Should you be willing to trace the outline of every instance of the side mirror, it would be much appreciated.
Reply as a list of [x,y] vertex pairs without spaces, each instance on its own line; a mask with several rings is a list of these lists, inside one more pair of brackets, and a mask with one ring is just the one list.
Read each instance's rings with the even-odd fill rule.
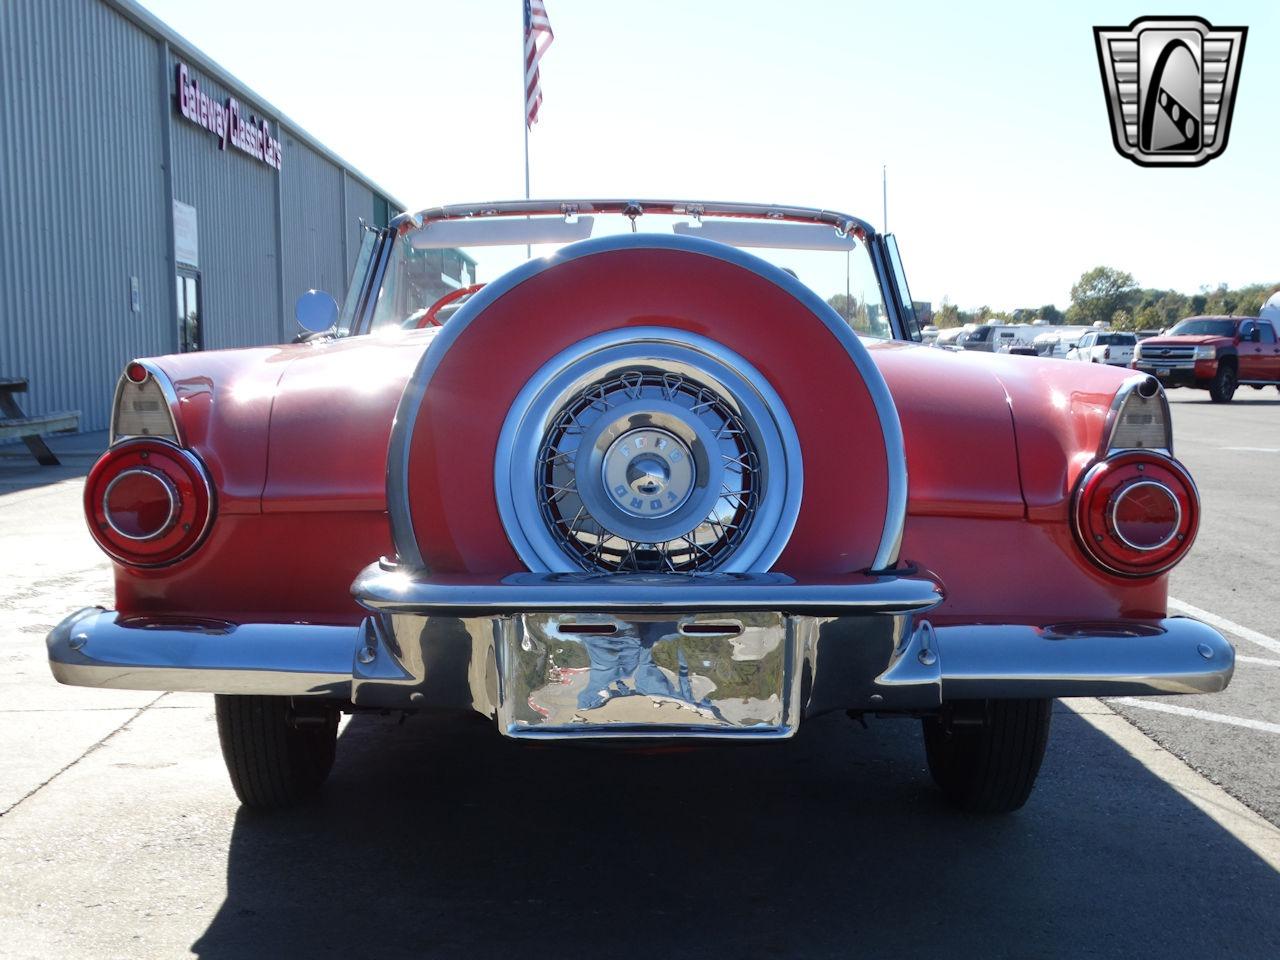
[[300,296],[295,304],[295,316],[300,326],[311,332],[320,333],[330,330],[338,320],[340,311],[336,300],[328,293],[320,290],[310,289]]

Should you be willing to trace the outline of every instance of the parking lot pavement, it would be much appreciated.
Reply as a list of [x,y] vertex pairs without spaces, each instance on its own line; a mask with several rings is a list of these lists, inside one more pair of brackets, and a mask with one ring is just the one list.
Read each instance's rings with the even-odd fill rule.
[[1280,823],[1280,473],[1280,392],[1241,388],[1230,405],[1213,404],[1205,391],[1170,390],[1176,453],[1195,477],[1202,499],[1201,533],[1187,558],[1171,573],[1171,612],[1207,617],[1237,646],[1238,662],[1231,686],[1221,694],[1111,703],[1113,707],[1148,734],[1274,823]]
[[[503,741],[481,718],[355,718],[344,726],[334,776],[320,801],[291,814],[268,816],[238,810],[219,757],[210,697],[60,688],[45,667],[43,635],[66,611],[110,598],[109,568],[84,531],[79,502],[86,461],[58,477],[22,482],[0,457],[0,659],[0,941],[1,958],[360,956],[849,957],[1280,957],[1280,832],[1191,769],[1197,767],[1260,810],[1277,794],[1275,734],[1120,704],[1116,708],[1190,762],[1187,766],[1095,700],[1058,705],[1042,778],[1026,809],[1008,818],[976,819],[953,813],[930,786],[914,721],[872,721],[868,731],[837,714],[807,722],[793,742],[712,751],[633,753]],[[1174,393],[1179,453],[1195,471],[1205,499],[1205,533],[1174,579],[1174,596],[1268,637],[1276,637],[1277,559],[1264,547],[1279,518],[1249,504],[1269,491],[1227,446],[1279,447],[1276,404],[1211,407]],[[1274,700],[1280,669],[1242,660],[1233,689],[1215,698],[1169,698],[1170,704],[1280,723]],[[1261,661],[1280,655],[1255,642],[1241,641],[1240,652]]]

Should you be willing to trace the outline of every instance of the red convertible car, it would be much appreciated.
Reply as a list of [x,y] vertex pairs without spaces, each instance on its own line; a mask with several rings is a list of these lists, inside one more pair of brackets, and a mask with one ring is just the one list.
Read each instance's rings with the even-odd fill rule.
[[297,344],[141,359],[127,365],[116,391],[111,445],[87,477],[84,504],[91,533],[115,562],[116,610],[80,609],[48,635],[49,660],[57,680],[87,686],[211,692],[233,788],[248,806],[283,807],[318,790],[333,763],[339,714],[354,711],[475,710],[507,737],[772,741],[793,736],[802,720],[831,711],[920,718],[929,769],[945,796],[967,811],[1005,812],[1024,804],[1042,762],[1053,697],[1201,693],[1224,689],[1235,664],[1231,645],[1204,623],[1167,615],[1167,574],[1194,543],[1200,515],[1195,483],[1173,455],[1169,407],[1155,377],[1115,368],[924,348],[895,241],[855,217],[827,210],[753,204],[582,200],[439,207],[368,234],[344,306],[314,291],[298,302],[300,319],[326,333]]

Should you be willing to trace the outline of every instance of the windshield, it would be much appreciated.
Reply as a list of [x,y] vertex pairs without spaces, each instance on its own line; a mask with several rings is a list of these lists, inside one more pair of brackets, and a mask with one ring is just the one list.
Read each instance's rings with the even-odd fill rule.
[[1234,335],[1235,329],[1235,321],[1231,319],[1189,318],[1179,322],[1169,331],[1169,335],[1204,335],[1229,337]]
[[[493,280],[526,261],[526,250],[532,258],[545,257],[573,240],[632,232],[632,222],[624,216],[596,216],[567,221],[557,217],[435,221],[397,237],[373,314],[373,329],[421,326],[434,304],[454,291]],[[887,312],[866,243],[826,225],[722,220],[691,221],[690,216],[645,214],[637,223],[638,232],[705,237],[739,247],[785,270],[820,296],[860,334],[877,338],[893,337]],[[525,238],[540,237],[551,241],[526,245]],[[450,314],[444,308],[437,317],[444,322]]]

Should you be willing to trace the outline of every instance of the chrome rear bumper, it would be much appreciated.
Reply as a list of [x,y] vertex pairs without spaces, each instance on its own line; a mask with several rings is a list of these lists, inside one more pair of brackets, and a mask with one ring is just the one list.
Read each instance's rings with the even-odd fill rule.
[[956,699],[1209,693],[1225,689],[1232,675],[1235,651],[1215,630],[1190,618],[1035,626],[970,625],[934,627],[922,617],[942,599],[935,583],[919,578],[865,577],[808,585],[777,576],[628,578],[529,574],[483,584],[417,578],[373,567],[356,581],[356,595],[373,612],[360,626],[232,623],[164,618],[126,618],[94,607],[69,616],[47,637],[51,670],[60,682],[85,686],[320,697],[381,709],[470,708],[495,718],[504,734],[523,737],[664,736],[777,738],[791,735],[801,718],[837,709],[895,712],[927,711]]
[[121,617],[118,613],[93,606],[73,613],[52,630],[46,640],[51,670],[58,682],[80,686],[128,689],[349,698],[355,650],[361,645],[362,627],[303,624],[230,623],[225,621],[169,617]]

